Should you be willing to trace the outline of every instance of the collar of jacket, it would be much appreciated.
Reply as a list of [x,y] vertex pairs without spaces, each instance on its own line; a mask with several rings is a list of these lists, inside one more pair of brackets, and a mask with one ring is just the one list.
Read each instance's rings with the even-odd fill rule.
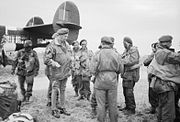
[[65,45],[63,41],[62,40],[60,44],[57,39],[54,39],[54,44],[58,45],[59,46]]
[[109,45],[102,45],[102,49],[110,49],[113,48]]

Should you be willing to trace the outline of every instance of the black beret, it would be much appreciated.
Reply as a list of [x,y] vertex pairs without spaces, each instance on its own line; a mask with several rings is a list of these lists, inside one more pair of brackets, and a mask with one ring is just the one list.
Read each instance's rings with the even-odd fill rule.
[[106,36],[105,36],[101,38],[101,42],[105,42],[109,44],[113,44],[113,42],[111,38]]
[[57,32],[52,35],[52,38],[54,38],[59,35],[63,35],[69,33],[69,29],[65,28],[60,28],[62,29],[57,30]]
[[169,35],[163,35],[165,36],[161,36],[159,39],[160,44],[162,42],[172,42],[173,37]]

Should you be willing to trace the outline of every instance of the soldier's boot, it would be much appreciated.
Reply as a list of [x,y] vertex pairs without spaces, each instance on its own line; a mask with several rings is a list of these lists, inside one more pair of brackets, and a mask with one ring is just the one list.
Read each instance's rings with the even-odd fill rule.
[[74,97],[78,97],[79,96],[78,91],[75,91],[75,93]]
[[92,94],[88,94],[87,96],[87,100],[90,101],[90,95]]
[[91,119],[92,119],[96,118],[97,114],[97,112],[95,108],[92,108],[91,115]]
[[119,111],[127,111],[128,109],[128,107],[120,108],[118,105]]
[[60,111],[60,114],[63,114],[69,116],[72,115],[68,112],[67,111],[65,108],[57,107]]
[[52,106],[51,105],[51,101],[48,101],[46,105],[48,107]]
[[84,98],[84,96],[82,95],[76,100],[80,101],[78,100],[83,100]]
[[30,96],[26,96],[26,98],[25,102],[29,102],[30,98]]
[[151,108],[144,113],[148,114],[155,114],[156,112],[156,108],[153,107]]
[[26,100],[26,96],[23,96],[22,102],[25,102]]
[[135,113],[135,109],[130,109],[128,110],[127,110],[123,113],[128,116],[136,114]]
[[58,110],[52,110],[52,114],[51,112],[52,116],[53,116],[57,118],[60,118],[60,114]]

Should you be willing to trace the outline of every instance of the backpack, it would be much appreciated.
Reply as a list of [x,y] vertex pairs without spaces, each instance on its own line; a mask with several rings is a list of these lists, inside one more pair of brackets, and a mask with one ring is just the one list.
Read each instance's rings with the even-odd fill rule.
[[16,87],[15,84],[12,83],[8,81],[4,82],[1,82],[0,85],[0,116],[3,120],[5,119],[11,114],[15,112],[16,112],[20,111],[21,101],[18,101],[17,98],[17,94],[15,92]]

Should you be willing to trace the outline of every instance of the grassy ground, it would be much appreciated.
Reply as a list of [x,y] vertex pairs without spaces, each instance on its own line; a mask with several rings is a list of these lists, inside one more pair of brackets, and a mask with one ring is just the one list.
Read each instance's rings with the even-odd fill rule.
[[[48,85],[48,79],[45,77],[44,72],[44,67],[45,67],[42,60],[42,54],[39,54],[40,62],[41,65],[39,74],[35,79],[33,90],[35,90],[33,92],[32,103],[24,106],[22,108],[22,112],[26,112],[30,114],[38,120],[38,122],[59,122],[57,121],[64,122],[96,122],[96,119],[91,119],[90,116],[91,107],[90,106],[90,102],[85,100],[79,101],[76,100],[78,99],[74,97],[73,98],[74,94],[73,88],[71,84],[71,80],[69,79],[67,84],[66,93],[66,103],[67,109],[71,114],[71,116],[69,116],[61,115],[61,118],[57,119],[52,116],[51,117],[51,112],[50,108],[46,107],[47,99],[46,97]],[[136,103],[136,114],[132,116],[127,116],[123,114],[124,113],[119,111],[119,116],[118,121],[121,122],[152,122],[156,121],[156,115],[145,114],[145,109],[149,108],[148,95],[148,86],[146,68],[142,66],[141,71],[141,76],[140,80],[136,83],[134,91]],[[0,81],[13,80],[17,82],[17,77],[15,76],[10,75],[10,72],[11,66],[7,66],[6,68],[0,67]],[[122,91],[121,80],[120,78],[119,82],[118,91],[118,105],[124,106],[124,99]],[[91,83],[91,90],[93,86]]]

